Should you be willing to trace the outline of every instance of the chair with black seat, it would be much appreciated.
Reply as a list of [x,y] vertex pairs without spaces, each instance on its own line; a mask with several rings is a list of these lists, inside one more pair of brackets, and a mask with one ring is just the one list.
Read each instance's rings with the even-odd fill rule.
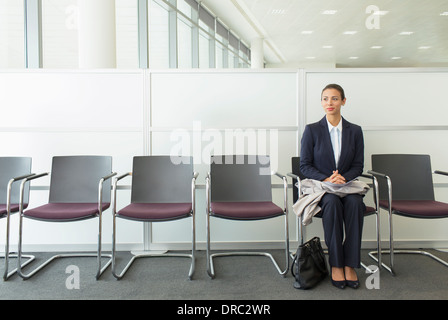
[[[56,156],[52,160],[51,176],[49,190],[49,200],[48,204],[25,210],[23,203],[24,185],[28,182],[51,174],[49,173],[37,174],[23,180],[21,187],[19,235],[19,246],[18,251],[19,260],[18,273],[24,280],[28,279],[57,258],[76,257],[97,257],[98,268],[96,275],[96,280],[111,263],[112,255],[105,255],[101,254],[102,236],[102,213],[110,207],[111,193],[111,178],[116,174],[112,172],[112,158],[108,156]],[[22,256],[23,218],[31,219],[46,222],[70,223],[89,219],[98,218],[99,222],[97,253],[72,253],[55,255],[47,260],[27,274],[22,271],[20,265],[20,260]],[[107,263],[101,268],[101,257],[108,257]]]
[[[373,189],[373,197],[374,207],[366,206],[365,216],[376,215],[376,241],[377,251],[381,252],[380,231],[380,225],[378,191],[378,184],[377,180],[375,176],[370,174],[363,174],[359,177],[369,179],[372,185]],[[292,157],[291,161],[292,169],[292,173],[287,174],[292,178],[293,190],[293,203],[297,202],[301,193],[301,180],[306,179],[303,175],[300,170],[300,157]],[[300,215],[298,218],[298,231],[299,243],[303,245],[303,233],[302,218]],[[375,270],[370,270],[365,264],[361,262],[362,267],[372,273]],[[375,259],[378,263],[378,269],[381,265],[381,255],[379,255],[379,259]],[[321,212],[316,215],[317,218],[321,218]]]
[[[20,181],[31,176],[31,167],[32,159],[29,157],[0,157],[0,219],[6,218],[6,231],[5,254],[4,256],[5,260],[4,272],[3,279],[6,280],[12,276],[17,270],[16,268],[9,273],[9,258],[11,257],[15,258],[18,256],[14,253],[10,253],[9,249],[10,237],[10,218],[12,214],[19,211]],[[24,191],[24,206],[27,207],[29,199],[29,184],[26,184]],[[33,261],[35,257],[31,255],[24,256],[27,260],[22,264],[22,268]]]
[[[379,189],[380,207],[388,211],[389,217],[389,249],[381,252],[390,254],[390,265],[385,267],[395,276],[394,263],[394,254],[404,253],[405,254],[422,254],[430,257],[448,267],[448,262],[443,260],[429,252],[420,250],[394,250],[393,227],[393,221],[392,216],[395,214],[403,217],[421,219],[439,219],[448,217],[448,203],[439,202],[435,200],[434,189],[432,174],[438,174],[448,176],[448,172],[440,171],[431,172],[431,160],[429,155],[419,154],[376,154],[372,156],[372,170],[368,171],[369,173],[379,177],[382,182]],[[371,256],[377,255],[379,251],[371,253]]]
[[[283,209],[272,202],[272,191],[270,161],[269,156],[230,155],[232,156],[212,156],[210,170],[206,179],[206,203],[207,257],[207,271],[211,279],[215,277],[213,258],[236,255],[241,256],[265,256],[270,258],[279,273],[284,276],[289,270],[289,241],[287,195],[287,182],[285,176],[273,173],[283,181],[284,205]],[[285,223],[284,235],[285,239],[285,270],[281,269],[271,254],[266,252],[228,252],[211,254],[210,217],[247,222],[268,219],[279,217],[284,217]]]
[[[193,171],[193,157],[161,156],[135,156],[133,160],[132,172],[124,174],[116,178],[113,185],[114,204],[113,213],[113,227],[112,272],[117,279],[121,279],[135,260],[139,258],[156,257],[182,257],[191,259],[189,277],[191,281],[195,270],[195,195],[196,181],[198,174]],[[167,253],[157,254],[149,252],[134,255],[120,274],[116,270],[116,217],[128,220],[153,223],[174,221],[191,217],[192,247],[191,254],[173,253]],[[132,176],[131,197],[131,203],[117,212],[117,182],[128,176]]]

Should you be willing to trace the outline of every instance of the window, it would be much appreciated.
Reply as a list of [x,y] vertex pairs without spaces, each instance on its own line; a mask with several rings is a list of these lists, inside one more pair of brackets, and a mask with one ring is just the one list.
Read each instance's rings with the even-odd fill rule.
[[42,44],[43,68],[78,68],[78,22],[77,17],[78,11],[77,0],[42,0]]
[[170,55],[169,34],[169,10],[167,6],[157,1],[150,1],[148,18],[149,16],[149,44],[150,68],[169,68],[170,65],[169,60]]
[[25,68],[24,49],[24,5],[23,1],[11,0],[0,0],[0,68]]

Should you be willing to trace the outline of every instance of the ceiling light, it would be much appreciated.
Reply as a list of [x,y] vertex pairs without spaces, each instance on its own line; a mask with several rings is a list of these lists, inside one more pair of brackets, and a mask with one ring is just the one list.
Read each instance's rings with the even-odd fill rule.
[[330,45],[325,45],[321,47],[325,49],[330,49],[334,47]]
[[380,49],[384,47],[381,46],[372,46],[371,49]]
[[394,56],[396,57],[391,57],[392,60],[398,60],[402,59],[402,57]]
[[306,59],[311,60],[315,59],[317,57],[312,56],[308,56],[307,58],[306,56]]
[[398,35],[411,35],[415,32],[405,31],[403,32],[402,32]]
[[314,32],[312,31],[303,31],[300,33],[305,34],[311,34]]
[[342,34],[349,35],[353,35],[357,33],[357,31],[346,31]]
[[448,11],[444,11],[446,12],[443,12],[439,15],[442,16],[448,16]]
[[321,13],[324,15],[333,15],[337,13],[337,10],[325,10]]
[[418,49],[422,49],[423,50],[432,48],[429,46],[421,46],[419,47],[418,48]]
[[359,57],[353,56],[352,57],[348,57],[350,58],[348,59],[355,60],[359,59]]
[[286,14],[286,10],[284,9],[273,9],[271,12],[272,15],[282,15]]

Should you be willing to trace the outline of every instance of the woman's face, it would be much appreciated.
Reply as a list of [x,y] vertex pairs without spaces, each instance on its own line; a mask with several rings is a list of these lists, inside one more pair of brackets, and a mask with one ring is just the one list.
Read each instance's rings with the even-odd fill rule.
[[326,89],[322,94],[321,103],[324,110],[327,115],[340,115],[341,113],[341,106],[345,105],[346,99],[342,100],[340,92],[338,90],[330,88],[331,89]]

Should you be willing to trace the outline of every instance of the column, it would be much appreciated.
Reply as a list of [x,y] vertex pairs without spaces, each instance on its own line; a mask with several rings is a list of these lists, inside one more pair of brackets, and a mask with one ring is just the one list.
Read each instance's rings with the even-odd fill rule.
[[79,64],[79,68],[116,68],[116,40],[115,17],[115,0],[78,0],[79,12]]
[[251,68],[253,69],[257,69],[264,68],[264,47],[263,49],[264,40],[261,38],[257,38],[252,40],[251,45]]

